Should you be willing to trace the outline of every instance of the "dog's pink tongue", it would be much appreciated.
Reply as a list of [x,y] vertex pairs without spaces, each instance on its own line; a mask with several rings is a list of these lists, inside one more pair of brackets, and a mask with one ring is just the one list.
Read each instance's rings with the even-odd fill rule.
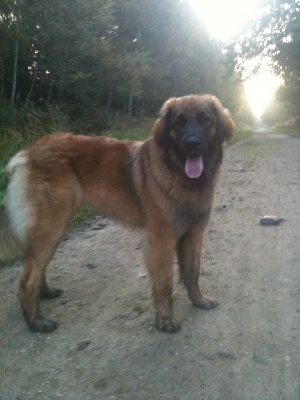
[[185,164],[185,171],[186,175],[190,178],[199,178],[201,175],[203,171],[204,166],[203,165],[203,160],[202,156],[200,156],[196,158],[191,158],[187,157]]

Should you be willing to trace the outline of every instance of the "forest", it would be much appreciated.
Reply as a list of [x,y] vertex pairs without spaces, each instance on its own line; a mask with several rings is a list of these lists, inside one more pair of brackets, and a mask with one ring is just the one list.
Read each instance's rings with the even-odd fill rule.
[[231,42],[223,43],[211,37],[204,23],[195,13],[188,0],[0,0],[0,137],[9,133],[18,131],[25,135],[28,129],[55,130],[65,125],[75,130],[80,129],[85,133],[97,134],[111,127],[118,118],[142,118],[156,116],[162,102],[169,97],[193,93],[211,93],[219,97],[239,123],[251,124],[253,120],[243,89],[244,70],[243,61],[260,55],[270,57],[276,72],[282,76],[285,84],[278,93],[276,110],[285,110],[282,118],[298,117],[300,102],[300,33],[299,0],[262,0],[261,5],[266,11],[261,18],[248,26],[246,30]]

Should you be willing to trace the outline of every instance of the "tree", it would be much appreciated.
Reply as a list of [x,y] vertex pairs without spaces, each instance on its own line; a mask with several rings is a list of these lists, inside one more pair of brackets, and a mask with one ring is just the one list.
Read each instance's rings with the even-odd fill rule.
[[[265,11],[261,18],[251,24],[240,41],[239,46],[238,56],[242,59],[258,56],[263,57],[269,57],[272,61],[273,70],[284,78],[284,87],[278,92],[278,98],[286,103],[289,108],[291,114],[295,116],[299,114],[300,104],[300,5],[299,0],[264,0],[262,4],[265,8]],[[257,68],[260,68],[258,63]]]
[[[22,12],[24,4],[23,0],[15,1],[5,0],[1,6],[0,15],[0,31],[2,34],[1,48],[3,49],[0,61],[1,59],[2,80],[6,74],[10,74],[11,83],[10,88],[10,101],[13,107],[14,106],[17,86],[17,76],[20,41],[26,35],[22,35],[23,31],[23,25]],[[12,63],[10,68],[5,67],[6,60],[11,57]]]
[[155,114],[165,98],[192,93],[200,93],[209,92],[221,97],[225,103],[234,108],[240,78],[234,74],[234,64],[209,34],[193,11],[188,0],[91,0],[87,2],[82,0],[3,0],[0,7],[0,80],[3,98],[15,100],[17,94],[18,101],[17,106],[42,106],[56,105],[74,117],[97,115],[104,108],[126,111],[128,115]]

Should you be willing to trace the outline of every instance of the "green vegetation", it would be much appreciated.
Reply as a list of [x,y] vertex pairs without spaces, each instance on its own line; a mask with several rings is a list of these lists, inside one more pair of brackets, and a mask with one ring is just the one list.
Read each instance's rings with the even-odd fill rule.
[[[299,117],[300,26],[299,21],[299,0],[261,0],[261,18],[254,21],[233,42],[224,44],[211,37],[205,25],[194,10],[189,0],[117,0],[68,1],[64,0],[2,0],[0,10],[0,136],[3,130],[26,130],[24,123],[31,125],[35,118],[34,109],[42,110],[51,122],[55,122],[57,114],[65,116],[64,126],[76,129],[83,133],[95,133],[112,128],[125,114],[130,117],[154,117],[163,101],[168,97],[194,93],[208,92],[217,95],[238,121],[253,119],[245,98],[242,77],[256,72],[260,62],[259,57],[253,71],[244,71],[245,60],[268,55],[273,64],[273,69],[284,78],[285,84],[278,96],[295,119]],[[25,118],[30,107],[32,119]]]
[[64,117],[61,113],[55,117],[42,110],[24,106],[18,109],[14,108],[6,101],[0,99],[0,119],[2,126],[0,122],[0,204],[3,199],[3,192],[6,186],[6,182],[3,173],[3,169],[10,158],[20,150],[42,135],[46,132],[50,133],[59,130],[64,126]]
[[242,97],[240,76],[235,72],[235,54],[224,51],[218,42],[210,36],[205,26],[197,16],[189,1],[169,0],[129,0],[96,0],[88,1],[80,0],[71,2],[56,0],[50,2],[46,0],[3,0],[0,11],[1,52],[0,61],[0,96],[14,108],[32,105],[45,110],[58,109],[73,120],[85,121],[87,133],[109,129],[119,115],[126,114],[130,117],[154,116],[164,100],[169,97],[193,93],[209,92],[218,96],[233,113],[240,107]]
[[130,118],[132,119],[125,118],[122,122],[116,125],[110,129],[104,132],[104,135],[122,140],[144,140],[150,136],[151,132],[155,119],[153,118],[140,118],[142,119]]
[[235,142],[240,141],[248,141],[252,139],[253,135],[253,129],[247,128],[241,128],[237,127],[236,132],[235,132],[233,141]]
[[274,127],[273,130],[275,132],[288,134],[290,136],[300,139],[300,128],[298,127],[291,128],[283,126],[276,126],[278,127]]
[[14,137],[8,137],[5,135],[1,135],[0,138],[0,150],[1,148],[0,157],[0,204],[2,203],[6,186],[6,180],[4,174],[3,175],[3,170],[10,157],[26,144],[25,140],[17,135]]
[[87,206],[83,206],[80,210],[74,217],[72,222],[72,226],[76,225],[86,219],[91,217],[95,215],[96,211],[92,208]]

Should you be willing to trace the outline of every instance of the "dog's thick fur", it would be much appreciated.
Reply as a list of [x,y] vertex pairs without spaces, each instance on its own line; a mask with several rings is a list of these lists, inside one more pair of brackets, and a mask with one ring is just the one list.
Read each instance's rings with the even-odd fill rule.
[[215,186],[222,157],[222,143],[231,138],[234,128],[232,119],[216,98],[210,95],[191,95],[166,101],[154,126],[152,136],[144,142],[132,141],[120,141],[102,137],[75,136],[71,134],[54,134],[43,137],[13,157],[7,165],[5,172],[9,181],[5,203],[0,212],[0,255],[2,259],[22,251],[24,255],[24,269],[20,281],[19,294],[26,323],[32,331],[51,332],[56,328],[56,322],[44,318],[40,312],[39,297],[56,298],[62,291],[49,288],[46,281],[46,268],[76,211],[85,204],[96,207],[105,215],[128,225],[144,229],[144,253],[151,280],[156,311],[156,325],[159,330],[170,332],[179,331],[179,325],[173,315],[172,304],[173,258],[176,252],[179,262],[180,274],[193,305],[209,310],[217,305],[215,301],[201,294],[198,284],[203,236],[211,211]]

